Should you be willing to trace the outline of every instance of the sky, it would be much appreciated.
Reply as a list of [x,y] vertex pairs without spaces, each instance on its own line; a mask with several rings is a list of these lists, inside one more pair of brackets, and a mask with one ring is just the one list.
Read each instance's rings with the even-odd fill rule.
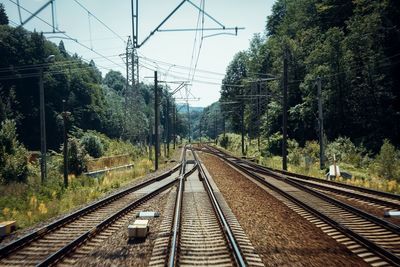
[[[249,41],[255,33],[263,33],[267,17],[271,11],[274,0],[191,0],[197,7],[204,1],[204,10],[215,19],[226,27],[245,27],[245,30],[239,30],[237,35],[226,35],[235,31],[203,31],[203,39],[200,32],[175,32],[157,32],[148,39],[138,51],[140,65],[139,72],[141,82],[153,83],[154,70],[159,71],[158,79],[162,81],[190,81],[188,88],[191,106],[207,106],[219,99],[220,85],[227,67],[235,54],[249,47]],[[86,60],[94,60],[98,68],[102,71],[103,77],[111,69],[119,71],[125,76],[126,71],[124,62],[120,55],[125,52],[126,41],[132,33],[131,16],[131,0],[55,0],[55,23],[60,31],[65,31],[67,35],[77,40],[85,46],[77,44],[74,40],[62,39],[68,52],[76,53]],[[139,0],[139,33],[138,40],[140,44],[182,0]],[[199,15],[199,10],[186,1],[160,29],[203,28],[216,28],[221,26],[206,16]],[[18,0],[2,0],[12,25],[19,24],[18,10],[16,4]],[[50,26],[34,17],[31,21],[24,25],[25,29],[47,32],[52,30]],[[19,0],[20,5],[33,13],[49,0]],[[52,19],[50,5],[37,16],[51,24]],[[58,44],[63,34],[45,34],[46,38]],[[186,95],[184,89],[174,95],[179,103]],[[27,12],[21,9],[21,16],[23,21],[31,15]],[[94,18],[94,15],[116,33],[112,32]],[[89,10],[90,14],[77,4],[77,1]],[[178,84],[169,83],[172,91]],[[193,71],[197,61],[196,72]],[[213,34],[220,35],[206,37]]]

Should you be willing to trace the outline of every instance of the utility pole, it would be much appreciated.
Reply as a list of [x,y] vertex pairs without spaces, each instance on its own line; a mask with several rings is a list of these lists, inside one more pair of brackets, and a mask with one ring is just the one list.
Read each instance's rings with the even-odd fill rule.
[[170,141],[170,106],[169,97],[167,94],[166,98],[167,102],[167,118],[166,125],[167,139],[166,137],[167,145],[167,155],[169,158]]
[[317,92],[318,98],[318,113],[319,129],[319,133],[320,153],[320,168],[321,170],[325,168],[325,162],[324,143],[324,136],[323,117],[322,101],[321,86],[321,78],[319,77],[317,77],[317,81],[318,93]]
[[225,139],[226,130],[225,127],[225,118],[223,114],[222,113],[223,125],[223,138]]
[[199,142],[202,143],[202,124],[203,116],[200,120],[199,125]]
[[176,115],[177,117],[176,107],[174,103],[173,110],[173,126],[174,124],[173,129],[173,147],[175,150],[176,146],[176,129],[177,120]]
[[[241,146],[242,154],[244,157],[245,153],[244,136],[244,99],[242,98],[240,103],[241,105],[240,109],[241,115]],[[243,91],[241,89],[241,95],[243,95]]]
[[64,160],[63,158],[64,170],[64,187],[67,188],[68,186],[68,146],[67,127],[67,123],[68,117],[70,114],[70,112],[66,112],[65,109],[65,105],[66,101],[64,100],[62,100],[63,104],[63,109],[62,113],[63,121],[63,137],[64,141],[63,150],[63,154]]
[[260,101],[261,89],[261,85],[258,81],[257,86],[258,91],[257,94],[258,94],[257,99],[257,120],[256,118],[257,124],[257,139],[258,151],[260,151],[260,145],[261,147],[260,140]]
[[288,102],[287,104],[288,98],[288,75],[287,50],[286,47],[284,53],[283,72],[283,76],[284,74],[283,81],[283,108],[282,129],[283,137],[282,144],[282,168],[283,170],[287,170],[287,112]]
[[190,115],[190,110],[189,103],[187,100],[187,108],[188,124],[188,138],[190,144],[191,142],[191,130]]
[[214,114],[214,143],[217,144],[217,113],[215,109]]
[[41,180],[42,184],[46,181],[47,177],[47,173],[46,154],[46,136],[45,115],[44,95],[43,74],[43,67],[40,68],[39,78],[40,108],[40,122],[41,144],[41,153],[40,162],[41,176]]
[[159,99],[158,84],[157,71],[155,71],[154,74],[154,99],[155,123],[155,138],[154,142],[155,146],[155,170],[158,170],[159,150]]

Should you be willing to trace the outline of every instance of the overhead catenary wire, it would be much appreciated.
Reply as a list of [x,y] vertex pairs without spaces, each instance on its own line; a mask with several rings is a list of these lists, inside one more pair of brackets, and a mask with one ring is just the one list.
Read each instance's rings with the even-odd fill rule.
[[195,75],[198,63],[200,56],[201,51],[204,38],[204,19],[205,11],[204,13],[205,5],[205,0],[202,0],[201,4],[202,4],[201,10],[203,10],[202,15],[202,19],[201,34],[201,38],[200,43],[196,60],[194,68],[192,75],[192,80],[193,80]]
[[122,36],[117,33],[95,15],[87,8],[77,0],[74,0],[75,4],[76,3],[90,15],[100,23],[111,32],[117,37],[125,44],[126,42]]
[[[125,68],[126,67],[109,59],[100,53],[84,44],[83,44],[76,39],[73,38],[67,34],[63,32],[62,34],[75,42],[81,46],[91,51],[99,56],[104,58],[115,65],[121,67],[121,68]],[[53,26],[48,22],[43,19],[37,15],[35,15],[35,17],[44,23],[51,27]],[[21,8],[30,14],[33,15],[33,13],[21,5],[19,5],[20,9]],[[12,3],[18,6],[18,5],[14,0],[8,0]]]

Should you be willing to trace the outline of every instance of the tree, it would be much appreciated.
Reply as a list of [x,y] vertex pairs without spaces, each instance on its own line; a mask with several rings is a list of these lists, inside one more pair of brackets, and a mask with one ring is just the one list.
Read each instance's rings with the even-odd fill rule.
[[124,89],[126,85],[126,80],[124,76],[118,71],[110,70],[105,76],[103,83],[107,85],[110,88],[120,93],[123,92]]
[[24,147],[17,139],[16,129],[16,125],[14,121],[7,119],[1,123],[0,132],[0,183],[21,182],[25,182],[28,176],[28,166],[27,151]]
[[69,56],[69,55],[65,48],[64,43],[62,40],[59,42],[58,48],[61,54],[62,55],[66,58],[70,57]]
[[246,52],[240,52],[235,55],[233,59],[228,66],[226,74],[222,82],[220,102],[227,102],[224,104],[222,104],[222,112],[228,114],[227,117],[231,121],[234,131],[239,131],[241,128],[241,113],[244,112],[243,107],[242,101],[243,101],[240,97],[243,93],[243,87],[242,82],[247,76],[247,64],[248,58]]
[[2,3],[0,3],[0,25],[7,25],[9,24],[9,20],[7,15],[5,11],[4,4]]

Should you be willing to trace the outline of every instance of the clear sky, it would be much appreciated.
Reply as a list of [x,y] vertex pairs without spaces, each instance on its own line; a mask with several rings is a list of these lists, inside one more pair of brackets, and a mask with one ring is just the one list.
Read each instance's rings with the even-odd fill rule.
[[[205,11],[227,27],[243,27],[247,29],[239,31],[237,36],[227,35],[220,35],[203,39],[193,83],[190,88],[192,94],[191,98],[201,98],[190,103],[194,106],[207,106],[219,99],[220,84],[226,69],[234,54],[248,48],[249,41],[255,33],[263,33],[265,26],[266,18],[270,13],[274,0],[204,0]],[[125,75],[124,63],[119,55],[125,51],[125,43],[92,17],[73,0],[56,0],[56,22],[60,30],[108,58],[106,59],[70,40],[64,40],[67,51],[76,53],[88,60],[93,59],[104,75],[110,69],[121,71]],[[190,66],[194,67],[198,53],[201,36],[197,34],[197,44],[193,52],[195,32],[156,32],[138,51],[139,55],[148,59],[141,58],[139,63],[143,66],[139,69],[141,81],[152,82],[153,72],[147,69],[159,70],[159,80],[191,80],[192,76]],[[77,0],[93,14],[101,20],[125,40],[131,33],[131,8],[129,0]],[[182,0],[139,0],[139,43],[144,40],[157,25],[179,4]],[[181,28],[196,28],[200,12],[187,2],[165,23],[162,29]],[[10,20],[19,24],[19,16],[17,11],[16,0],[2,0]],[[51,27],[35,18],[23,26],[29,30],[50,31]],[[34,12],[49,0],[19,0],[21,6]],[[46,21],[51,22],[51,11],[50,6],[37,15]],[[204,28],[211,27],[219,27],[216,23],[204,16]],[[58,44],[61,34],[45,34],[48,39]],[[31,15],[22,10],[22,21]],[[203,36],[223,32],[204,32]],[[200,6],[201,0],[192,0],[192,2]],[[175,97],[180,98],[184,96],[178,93]],[[202,16],[199,22],[200,29],[202,24]]]

